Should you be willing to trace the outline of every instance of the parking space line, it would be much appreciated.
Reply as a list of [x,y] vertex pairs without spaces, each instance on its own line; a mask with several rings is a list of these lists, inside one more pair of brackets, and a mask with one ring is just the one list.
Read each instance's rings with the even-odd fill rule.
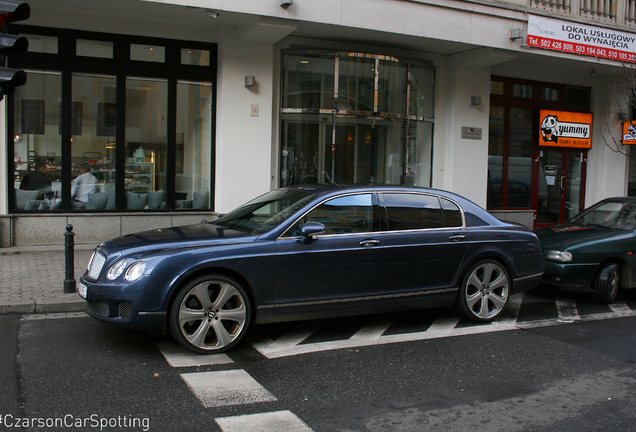
[[617,300],[616,302],[609,304],[610,309],[614,312],[624,313],[627,312],[631,312],[631,308],[623,301],[621,300]]
[[252,339],[251,343],[253,347],[266,357],[271,359],[331,350],[362,347],[395,343],[466,335],[499,331],[515,330],[518,326],[513,322],[502,323],[496,322],[487,324],[455,328],[460,318],[444,317],[437,321],[437,327],[431,331],[430,328],[426,331],[389,335],[364,337],[360,336],[346,340],[341,340],[291,346],[287,345],[282,346],[273,341],[268,341]]
[[388,329],[395,321],[396,316],[391,314],[391,318],[378,319],[377,321],[372,321],[363,326],[360,330],[351,337],[350,340],[360,340],[379,339]]
[[502,318],[500,322],[505,323],[512,323],[516,322],[521,306],[525,292],[522,292],[517,294],[510,296],[504,310],[505,315]]
[[205,408],[216,407],[222,407],[236,405],[243,405],[264,402],[271,402],[279,400],[262,386],[245,371],[241,369],[236,370],[214,371],[186,373],[182,373],[181,377]]
[[566,322],[570,322],[580,320],[580,317],[577,308],[576,302],[572,299],[561,297],[556,297],[555,301],[557,308],[559,321]]
[[215,419],[221,428],[223,432],[242,432],[246,431],[255,432],[269,432],[273,431],[282,432],[307,432],[312,430],[294,414],[289,411],[277,411],[273,412],[219,418]]
[[[288,338],[282,337],[277,340],[273,340],[254,331],[249,340],[250,344],[264,356],[271,359],[330,350],[347,349],[368,346],[468,335],[502,331],[526,329],[588,321],[616,318],[631,316],[636,316],[636,312],[620,301],[615,304],[611,312],[583,315],[579,314],[574,300],[556,298],[556,304],[559,313],[558,317],[521,322],[517,321],[515,315],[519,310],[523,296],[512,296],[511,310],[507,310],[506,318],[486,324],[459,325],[460,319],[457,315],[450,313],[442,313],[427,330],[418,332],[409,332],[397,334],[377,334],[383,329],[390,327],[393,316],[375,323],[369,323],[349,339],[300,344],[304,338],[295,345],[291,341],[301,339],[297,337]],[[278,342],[285,339],[285,343]]]
[[[262,386],[243,369],[233,369],[229,370],[185,373],[179,374],[190,390],[205,408],[215,408],[231,406],[246,405],[267,402],[277,402],[277,398]],[[311,428],[289,410],[246,415],[225,417],[214,419],[224,432],[241,431],[249,430],[253,432],[263,431],[300,432],[312,432]],[[202,355],[193,352],[173,341],[155,343],[169,365],[175,368],[221,365],[235,363],[225,354],[218,354]]]
[[460,318],[458,315],[449,313],[447,314],[443,314],[437,319],[433,323],[426,332],[421,333],[427,333],[434,337],[438,337],[449,336],[454,328],[456,327],[459,322]]
[[226,354],[211,354],[207,355],[194,353],[188,349],[174,342],[159,342],[157,345],[165,359],[173,367],[184,367],[201,366],[227,364],[234,363]]

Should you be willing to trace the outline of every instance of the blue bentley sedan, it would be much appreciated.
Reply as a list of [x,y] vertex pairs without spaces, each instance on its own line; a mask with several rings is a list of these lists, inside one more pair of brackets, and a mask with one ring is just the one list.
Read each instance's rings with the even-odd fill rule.
[[544,268],[543,254],[536,235],[524,227],[500,221],[475,204],[457,195],[439,190],[393,186],[351,186],[318,185],[283,188],[266,193],[213,222],[141,232],[120,237],[103,243],[97,247],[79,284],[79,294],[86,299],[88,314],[101,321],[131,328],[169,331],[180,343],[196,352],[205,353],[223,352],[237,344],[252,324],[374,313],[443,306],[453,307],[466,319],[478,322],[490,322],[502,312],[511,294],[534,287],[541,279]]

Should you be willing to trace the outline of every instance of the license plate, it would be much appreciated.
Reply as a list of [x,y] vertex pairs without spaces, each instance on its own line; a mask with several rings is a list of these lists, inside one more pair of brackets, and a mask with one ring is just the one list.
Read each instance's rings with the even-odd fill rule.
[[81,283],[79,283],[78,293],[80,297],[86,299],[87,295],[88,287],[85,285]]

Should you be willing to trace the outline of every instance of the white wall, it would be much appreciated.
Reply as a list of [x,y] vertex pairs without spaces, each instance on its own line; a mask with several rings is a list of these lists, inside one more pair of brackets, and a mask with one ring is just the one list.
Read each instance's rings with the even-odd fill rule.
[[[490,68],[475,69],[452,65],[441,67],[438,74],[441,94],[444,102],[440,101],[440,112],[436,117],[436,126],[434,167],[435,173],[433,186],[457,193],[484,207],[486,206],[486,191],[488,168],[488,139],[490,79]],[[481,128],[481,139],[462,139],[462,127]],[[481,97],[481,104],[476,106],[470,104],[471,96]]]
[[[588,153],[588,159],[585,207],[593,204],[605,198],[613,196],[622,196],[627,194],[628,170],[628,160],[625,154],[615,151],[621,138],[622,132],[622,124],[617,115],[616,101],[624,100],[624,95],[620,95],[621,89],[612,90],[619,74],[615,76],[608,76],[596,79],[594,83],[592,110],[594,114],[593,120],[592,147]],[[626,147],[618,145],[622,151],[626,151]]]
[[[254,197],[269,190],[272,160],[272,115],[274,55],[272,45],[241,42],[232,31],[223,34],[219,49],[218,93],[217,99],[216,170],[216,193],[215,210],[224,213]],[[249,88],[244,87],[244,76],[255,76],[256,86]],[[252,105],[258,106],[258,116],[252,116]]]

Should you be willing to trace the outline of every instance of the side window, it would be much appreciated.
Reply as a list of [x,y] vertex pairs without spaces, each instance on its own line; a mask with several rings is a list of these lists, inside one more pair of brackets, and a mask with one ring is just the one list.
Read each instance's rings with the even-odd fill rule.
[[399,193],[383,195],[388,217],[388,229],[392,231],[397,230],[406,230],[421,229],[440,228],[444,228],[444,220],[442,211],[439,200],[436,196],[417,194]]
[[457,205],[451,201],[441,197],[442,206],[444,213],[444,219],[446,227],[462,227],[463,223],[461,211]]
[[358,195],[352,195],[336,198],[329,200],[310,211],[285,234],[286,237],[299,235],[301,225],[309,221],[322,223],[325,227],[325,235],[359,233],[363,233],[372,232],[373,216],[372,194],[360,194]]

